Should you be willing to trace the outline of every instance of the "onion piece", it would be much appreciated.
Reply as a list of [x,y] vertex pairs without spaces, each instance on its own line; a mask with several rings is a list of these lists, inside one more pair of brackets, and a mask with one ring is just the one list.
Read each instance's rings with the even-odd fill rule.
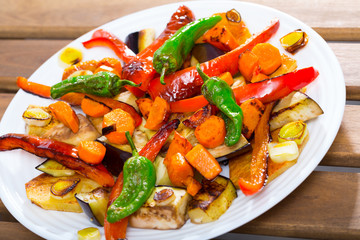
[[308,37],[307,34],[300,29],[298,29],[286,35],[281,38],[280,41],[281,45],[283,46],[285,50],[293,54],[298,50],[306,45],[308,41]]
[[26,124],[33,126],[43,127],[47,125],[51,122],[52,116],[49,112],[47,112],[41,108],[36,108],[29,107],[23,114],[22,116]]
[[291,122],[283,126],[280,130],[278,136],[278,141],[280,142],[291,141],[295,141],[297,145],[301,145],[306,137],[308,136],[309,132],[307,126],[307,124],[301,121],[294,121],[296,122]]
[[287,141],[280,143],[272,142],[268,144],[268,149],[270,158],[273,162],[278,163],[282,163],[286,161],[292,161],[298,158],[299,154],[299,149],[297,144],[293,141]]

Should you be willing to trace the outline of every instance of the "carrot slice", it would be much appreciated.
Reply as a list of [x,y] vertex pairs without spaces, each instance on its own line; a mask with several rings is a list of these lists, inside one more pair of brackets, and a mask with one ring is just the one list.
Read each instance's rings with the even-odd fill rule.
[[136,100],[136,104],[137,104],[142,115],[145,119],[147,119],[149,115],[151,108],[153,104],[153,100],[152,100],[149,98],[141,98]]
[[164,161],[165,166],[167,166],[170,162],[170,158],[177,153],[182,153],[180,154],[186,155],[192,148],[192,144],[184,137],[176,131],[174,133],[174,137],[169,147],[166,155]]
[[188,178],[189,183],[187,183],[187,191],[191,196],[195,196],[199,191],[202,187],[202,184],[195,179],[193,178]]
[[100,102],[94,100],[86,96],[85,96],[82,101],[81,104],[81,108],[85,114],[86,114],[92,117],[101,117],[110,112],[111,110],[111,108]]
[[179,153],[175,153],[177,154],[172,155],[170,159],[169,163],[167,166],[169,177],[171,181],[175,186],[179,186],[180,187],[185,186],[187,178],[190,177],[192,178],[194,175],[194,171],[192,167],[186,160],[183,154]]
[[45,85],[40,84],[33,82],[27,81],[29,80],[23,77],[17,77],[17,86],[27,92],[46,98],[50,98],[50,87]]
[[253,83],[262,81],[270,78],[270,77],[260,72],[258,73],[253,74],[252,79],[251,77],[251,82]]
[[108,113],[104,115],[102,127],[103,127],[103,133],[110,142],[116,144],[126,144],[127,140],[125,134],[126,131],[130,131],[131,136],[134,131],[135,127],[135,123],[134,120],[129,113],[119,108],[115,109]]
[[259,59],[259,63],[262,74],[263,72],[265,75],[269,75],[272,73],[281,66],[282,62],[280,52],[278,49],[269,43],[258,43],[252,50],[252,51]]
[[260,119],[264,112],[265,107],[263,103],[260,100],[256,99],[249,99],[241,104],[240,106],[243,112],[244,117],[243,121],[242,134],[248,139],[251,137]]
[[212,45],[222,50],[227,52],[232,50],[238,47],[239,45],[237,41],[233,35],[229,30],[227,26],[223,25],[216,25],[216,26],[207,31],[203,36],[203,41],[207,42]]
[[259,59],[257,55],[256,55],[252,52],[248,50],[244,52],[239,56],[239,58],[238,65],[240,73],[242,74],[247,81],[249,81],[251,80],[253,75],[257,68],[259,68]]
[[200,144],[198,144],[191,150],[185,155],[185,157],[190,164],[203,176],[207,179],[210,180],[214,179],[215,177],[219,175],[222,170],[220,165],[217,161],[205,147]]
[[228,83],[229,86],[231,86],[234,82],[233,78],[230,72],[226,72],[222,74],[218,77]]
[[226,134],[226,129],[224,120],[217,116],[213,115],[208,118],[195,129],[195,136],[201,145],[202,144],[204,147],[209,148],[214,148],[222,144],[223,144]]
[[162,98],[160,97],[156,97],[150,110],[148,118],[144,127],[153,130],[157,130],[164,124],[165,124],[168,119],[170,115],[170,106],[168,102]]
[[77,133],[79,129],[79,121],[78,117],[75,112],[68,103],[62,101],[58,101],[54,103],[49,105],[49,108],[56,119],[63,123],[66,126],[72,130],[72,132]]
[[78,150],[78,154],[80,158],[81,159],[87,163],[92,164],[97,164],[101,163],[105,155],[106,151],[106,149],[104,145],[99,142],[95,141],[91,141],[89,140],[87,141],[81,141],[78,147],[77,148]]

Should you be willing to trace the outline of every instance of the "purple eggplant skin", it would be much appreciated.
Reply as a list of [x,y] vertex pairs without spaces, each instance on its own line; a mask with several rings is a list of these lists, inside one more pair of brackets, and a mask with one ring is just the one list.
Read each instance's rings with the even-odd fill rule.
[[191,54],[199,61],[199,63],[207,62],[208,61],[224,54],[226,53],[221,50],[208,43],[202,43],[200,44],[196,44],[192,50]]
[[139,32],[134,32],[132,33],[131,33],[127,36],[125,40],[125,44],[136,54],[140,53],[139,52],[138,42],[139,40]]
[[227,165],[229,160],[230,160],[235,157],[243,154],[251,150],[252,150],[251,144],[249,143],[247,143],[247,144],[236,150],[230,153],[220,157],[216,158],[217,161],[225,165]]
[[130,153],[117,148],[108,143],[97,140],[98,141],[103,144],[106,148],[106,153],[102,162],[102,163],[109,172],[115,176],[118,176],[122,170],[124,164],[126,160],[132,156],[132,154]]
[[[109,192],[103,188],[96,188],[98,189],[94,189],[92,192],[84,193],[78,193],[74,195],[76,199],[83,211],[89,218],[91,222],[98,226],[103,226],[105,213],[107,209],[107,205],[109,196]],[[95,202],[97,203],[90,205],[90,202],[94,203]],[[93,208],[97,208],[98,209],[93,209]]]

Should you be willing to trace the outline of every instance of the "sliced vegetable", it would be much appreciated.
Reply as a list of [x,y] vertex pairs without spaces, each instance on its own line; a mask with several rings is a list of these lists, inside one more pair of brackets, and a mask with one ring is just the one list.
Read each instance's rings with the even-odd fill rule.
[[238,65],[240,73],[241,73],[248,82],[251,81],[252,78],[254,74],[259,67],[259,60],[258,56],[253,53],[252,51],[248,50],[246,51],[245,51],[239,56]]
[[220,75],[219,74],[219,78],[223,80],[230,86],[234,83],[234,80],[230,72],[226,72],[224,73]]
[[106,148],[100,142],[94,141],[81,141],[78,147],[77,146],[79,156],[80,158],[81,159],[87,163],[92,164],[97,164],[101,163],[106,153]]
[[140,98],[136,100],[136,104],[137,104],[140,111],[142,115],[145,119],[147,119],[150,113],[151,107],[152,109],[153,102],[154,101],[149,98]]
[[50,159],[47,160],[36,167],[36,169],[43,172],[55,177],[69,176],[73,176],[75,173],[75,171],[66,167],[63,165],[54,160]]
[[80,181],[80,179],[78,178],[74,178],[72,179],[60,179],[51,186],[50,191],[54,196],[58,196],[63,197],[74,189]]
[[307,124],[301,121],[296,121],[287,124],[282,127],[279,132],[278,137],[279,142],[294,141],[297,143],[295,144],[301,145],[306,137],[307,137],[309,133],[307,128]]
[[195,131],[195,135],[200,144],[207,148],[214,148],[224,143],[225,138],[226,134],[226,128],[225,123],[223,119],[214,115],[212,115],[203,122],[196,127]]
[[299,154],[298,144],[294,141],[286,141],[280,143],[272,142],[268,144],[268,148],[269,154],[270,159],[276,163],[282,163],[286,161],[292,161],[298,158]]
[[[156,96],[160,96],[169,102],[172,102],[192,97],[200,93],[203,82],[195,67],[191,67],[176,72],[165,77],[166,86],[161,84],[158,78],[153,79],[149,85],[148,92],[153,100]],[[238,65],[237,63],[239,55],[246,50],[252,48],[258,43],[267,41],[277,30],[279,27],[279,20],[274,20],[266,29],[250,38],[246,43],[226,54],[201,64],[201,68],[204,73],[211,77],[213,76],[217,76],[225,72],[230,72],[233,76],[238,70]],[[200,107],[203,107],[205,104]]]
[[252,52],[258,57],[259,61],[260,71],[266,75],[270,75],[272,73],[281,66],[282,62],[281,63],[281,58],[280,51],[270,43],[258,43],[252,50]]
[[227,20],[232,22],[239,23],[240,23],[242,19],[241,20],[241,16],[240,14],[237,10],[233,9],[230,10],[226,12],[226,16]]
[[115,109],[108,113],[104,115],[102,127],[102,132],[111,143],[119,144],[123,144],[127,143],[127,139],[125,135],[125,131],[129,131],[131,135],[132,135],[135,129],[135,124],[134,120],[129,113],[119,108]]
[[138,86],[131,81],[127,80],[121,80],[116,74],[109,72],[99,72],[93,75],[87,75],[70,78],[56,84],[51,87],[51,98],[55,99],[59,98],[70,92],[75,92],[95,95],[103,97],[112,97],[116,96],[125,85]]
[[190,201],[188,211],[189,217],[192,223],[200,224],[214,221],[220,218],[220,216],[224,214],[230,206],[235,198],[237,197],[237,193],[235,187],[231,181],[231,180],[222,176],[219,176],[212,181],[206,180],[204,179],[202,182],[203,187],[195,197]]
[[239,44],[226,25],[217,25],[205,33],[202,40],[218,48],[223,51],[227,52],[237,48]]
[[225,162],[235,157],[241,155],[251,150],[251,145],[246,139],[243,135],[242,135],[239,141],[234,145],[229,147],[224,144],[212,149],[208,149],[208,150],[211,154],[213,156],[217,159],[218,162],[222,162],[227,163]]
[[78,240],[99,240],[101,239],[101,235],[99,230],[98,229],[93,227],[89,227],[78,231],[77,236],[78,236]]
[[177,113],[194,112],[209,104],[210,103],[206,100],[204,96],[200,95],[195,97],[181,100],[174,102],[170,102],[170,106],[171,112]]
[[79,123],[80,125],[79,119],[75,112],[68,103],[62,101],[58,101],[49,105],[49,108],[55,118],[61,122],[66,126],[72,130],[72,132],[77,133],[79,130]]
[[188,162],[203,176],[207,179],[210,180],[214,179],[215,177],[219,175],[222,170],[221,167],[215,158],[200,144],[198,144],[189,151],[185,156]]
[[125,42],[125,44],[136,54],[137,54],[143,50],[151,44],[155,39],[155,30],[152,28],[148,28],[135,32],[131,33],[126,37]]
[[148,118],[144,127],[153,130],[158,130],[162,125],[166,123],[170,115],[170,106],[167,102],[167,101],[159,97],[157,97],[154,101],[151,107]]
[[119,196],[109,207],[107,213],[107,222],[113,223],[118,221],[128,216],[133,213],[137,210],[144,204],[151,194],[154,188],[156,179],[155,173],[155,169],[151,161],[145,157],[139,155],[134,144],[132,140],[129,132],[126,132],[126,137],[131,147],[134,155],[125,162],[123,171],[124,185],[122,190]]
[[97,188],[90,192],[80,192],[76,194],[75,193],[75,197],[82,209],[85,214],[89,217],[90,221],[99,226],[103,226],[104,224],[105,213],[107,209],[107,205],[109,197],[109,192],[107,191],[103,188]]
[[27,110],[25,110],[22,116],[26,124],[33,126],[43,127],[48,125],[51,122],[52,118],[51,114],[40,107],[28,107]]
[[78,63],[82,61],[82,53],[79,49],[72,47],[68,47],[63,50],[62,50],[60,54],[59,59],[66,64],[71,65],[77,64]]
[[280,37],[280,42],[281,44],[284,48],[287,51],[294,54],[297,51],[302,48],[306,45],[308,41],[308,37],[307,34],[300,29],[298,29],[293,32],[289,33],[281,38]]
[[202,184],[196,180],[196,179],[192,177],[193,178],[188,178],[187,184],[187,188],[186,190],[190,195],[194,197],[201,189],[202,188]]
[[185,155],[192,149],[192,146],[190,142],[176,131],[174,133],[174,137],[169,147],[165,158],[164,161],[165,166],[169,166],[167,165],[170,164],[170,160],[172,156],[178,153],[182,153],[180,154]]
[[50,87],[40,84],[33,82],[28,81],[26,78],[22,77],[17,77],[17,86],[23,90],[30,93],[35,94],[41,97],[48,98],[50,98]]
[[202,43],[200,44],[196,44],[193,48],[191,52],[192,56],[200,63],[202,63],[211,60],[224,54],[224,51],[223,51],[216,47],[208,43]]
[[98,102],[94,100],[89,97],[85,96],[82,101],[81,104],[81,108],[86,115],[93,117],[101,117],[105,115],[107,113],[111,111],[111,108],[100,102]]
[[101,185],[105,187],[110,187],[114,185],[114,180],[111,174],[100,164],[95,166],[91,166],[87,164],[79,159],[77,151],[75,147],[69,144],[49,139],[44,139],[39,137],[13,133],[11,134],[6,134],[0,137],[0,151],[3,151],[17,149],[22,149],[26,151],[34,154],[40,157],[44,157],[53,159],[67,167],[71,169],[75,170],[85,176],[97,182]]
[[253,146],[252,158],[251,162],[250,171],[250,179],[239,178],[238,183],[240,188],[245,195],[251,195],[256,193],[260,191],[264,186],[266,182],[267,177],[268,155],[268,144],[270,140],[270,135],[268,122],[274,103],[271,103],[266,105],[264,113],[261,118],[255,130],[255,138]]
[[186,126],[191,128],[195,128],[205,121],[208,118],[213,114],[216,112],[215,107],[209,104],[198,110],[192,115],[188,118],[183,121],[182,123]]
[[243,112],[244,117],[243,122],[242,134],[248,139],[250,139],[264,111],[265,107],[258,99],[249,99],[242,103],[240,106]]
[[183,154],[182,154],[178,152],[178,153],[172,155],[169,160],[168,164],[166,165],[168,171],[169,177],[173,185],[180,187],[182,187],[187,186],[188,180],[194,177],[194,171],[192,167],[186,160]]
[[165,84],[163,80],[164,76],[174,72],[180,68],[183,64],[185,59],[195,44],[195,41],[218,22],[221,20],[221,16],[211,16],[213,17],[202,18],[188,24],[182,27],[157,50],[155,52],[153,57],[153,61],[154,69],[161,75],[160,80],[162,84]]

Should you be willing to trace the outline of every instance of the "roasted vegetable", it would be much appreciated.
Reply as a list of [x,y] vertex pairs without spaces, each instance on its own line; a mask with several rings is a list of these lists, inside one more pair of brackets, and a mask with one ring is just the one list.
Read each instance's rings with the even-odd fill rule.
[[196,44],[193,48],[191,52],[192,56],[200,63],[206,62],[220,56],[224,54],[224,51],[221,50],[208,43],[204,43],[200,44]]
[[297,121],[286,124],[282,127],[279,132],[278,136],[279,142],[291,141],[295,141],[297,145],[301,145],[302,143],[309,133],[307,126],[307,124],[301,121]]
[[48,125],[51,121],[52,119],[52,115],[47,111],[43,108],[39,107],[31,107],[29,106],[25,111],[22,116],[26,124],[31,126],[44,127]]
[[206,223],[214,221],[220,218],[221,215],[225,213],[230,206],[233,200],[237,197],[237,193],[235,187],[231,181],[231,180],[222,176],[219,176],[212,181],[206,180],[202,180],[203,187],[198,194],[193,197],[189,204],[188,211],[189,217],[192,223]]
[[155,39],[155,30],[152,28],[148,28],[135,32],[131,33],[127,36],[125,40],[125,44],[136,54],[137,54],[143,50],[151,44]]
[[299,151],[298,146],[295,141],[287,141],[279,143],[273,142],[269,143],[268,146],[269,156],[272,161],[276,163],[282,163],[286,161],[292,161],[297,159],[299,155]]
[[91,227],[89,227],[78,231],[77,236],[78,236],[78,240],[99,240],[101,239],[101,235],[99,230],[97,228]]
[[75,173],[75,171],[70,169],[66,167],[54,160],[49,159],[47,160],[36,167],[37,170],[41,171],[50,175],[54,177],[73,176]]
[[99,226],[103,226],[104,224],[105,213],[107,209],[107,205],[109,197],[109,192],[102,188],[97,188],[90,192],[80,192],[76,194],[75,193],[75,197],[83,211],[90,219],[90,221]]
[[141,228],[156,229],[177,229],[183,226],[187,220],[187,216],[186,212],[188,203],[192,197],[184,189],[166,186],[159,186],[154,189],[152,194],[145,203],[140,209],[130,216],[129,223],[131,227]]
[[307,34],[300,29],[298,29],[293,32],[289,33],[281,38],[280,41],[281,44],[284,48],[287,51],[294,54],[297,51],[302,48],[306,45],[308,41],[308,37]]
[[306,121],[316,117],[324,113],[319,105],[312,99],[304,93],[297,91],[295,91],[282,99],[276,104],[272,112],[271,117],[269,121],[270,127],[270,131],[272,131],[283,126],[288,123],[295,121]]
[[63,49],[60,54],[59,57],[60,60],[64,63],[68,65],[71,65],[76,64],[81,61],[82,61],[82,53],[79,49],[72,47],[68,47],[64,49]]
[[[28,199],[33,203],[45,209],[49,210],[53,210],[71,212],[82,212],[82,210],[75,198],[74,195],[79,192],[89,192],[101,186],[94,181],[82,176],[83,175],[76,174],[72,176],[64,177],[54,177],[45,173],[43,173],[25,184],[25,188]],[[73,181],[75,179],[79,180],[76,187],[73,190],[62,196],[57,196],[52,194],[51,191],[52,186],[59,181],[64,181],[69,180]]]

